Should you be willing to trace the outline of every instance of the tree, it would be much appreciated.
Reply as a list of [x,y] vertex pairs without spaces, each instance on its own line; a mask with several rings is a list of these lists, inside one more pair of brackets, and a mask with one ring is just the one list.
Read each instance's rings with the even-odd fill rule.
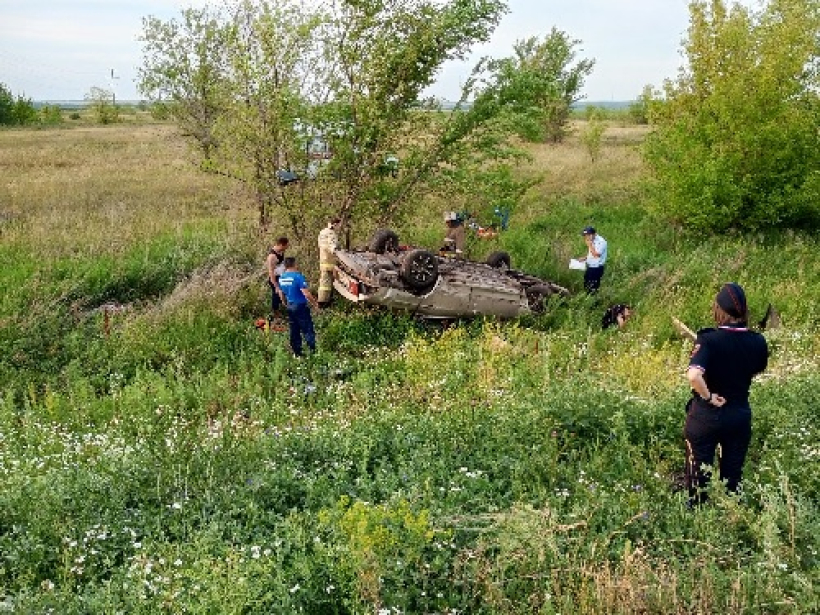
[[[250,189],[258,206],[260,225],[267,225],[272,215],[289,225],[289,231],[297,240],[314,231],[325,217],[338,214],[345,221],[397,222],[410,212],[422,194],[435,192],[442,173],[453,165],[465,167],[480,157],[500,160],[513,152],[502,144],[494,120],[501,111],[497,104],[463,106],[476,81],[470,80],[455,111],[444,114],[436,102],[420,100],[445,60],[464,57],[473,43],[487,40],[506,8],[501,0],[338,0],[325,9],[295,0],[234,1],[218,11],[185,12],[181,22],[164,23],[149,17],[144,23],[145,62],[141,72],[141,91],[153,101],[170,99],[170,106],[181,125],[196,121],[208,138],[209,148],[202,148],[204,169],[237,179]],[[197,109],[208,109],[207,120],[197,113]]]
[[598,159],[602,145],[603,137],[607,127],[605,121],[601,118],[601,112],[597,109],[593,108],[588,112],[586,125],[580,136],[581,141],[585,147],[593,163]]
[[523,138],[533,141],[561,142],[564,138],[572,104],[583,99],[581,92],[586,77],[590,75],[596,62],[588,58],[577,61],[577,47],[581,41],[572,39],[564,32],[554,27],[542,42],[537,36],[517,41],[514,46],[515,55],[509,58],[491,61],[488,68],[495,74],[491,87],[496,90],[504,103],[509,104],[520,134]]
[[103,124],[116,123],[119,119],[119,114],[118,109],[113,101],[114,92],[95,86],[85,95],[85,99],[88,103],[97,122]]
[[737,4],[729,10],[722,0],[691,2],[690,25],[685,48],[689,63],[675,80],[665,83],[665,102],[655,108],[655,129],[645,144],[644,156],[652,174],[653,209],[658,214],[695,229],[714,232],[734,227],[752,229],[773,225],[799,225],[820,216],[820,108],[818,75],[820,67],[820,4],[814,0],[774,0],[757,14]]
[[19,95],[16,98],[5,84],[0,83],[0,125],[24,125],[38,122],[38,114],[31,100]]
[[628,112],[629,117],[634,123],[643,125],[650,124],[655,110],[662,102],[662,93],[657,91],[650,85],[646,85],[635,101],[629,105]]
[[0,125],[9,125],[13,123],[13,116],[14,98],[11,92],[5,84],[0,83]]
[[39,121],[40,117],[31,99],[25,98],[22,96],[18,96],[14,104],[13,111],[14,122],[19,125],[25,125],[37,123]]
[[143,44],[144,66],[138,69],[139,88],[154,104],[159,114],[167,114],[174,118],[184,133],[195,140],[205,159],[208,159],[215,144],[213,134],[214,125],[222,112],[223,96],[220,87],[227,73],[225,51],[227,27],[221,20],[219,15],[207,7],[203,9],[188,8],[182,11],[181,20],[164,21],[151,16],[144,18],[141,40]]
[[[344,219],[357,213],[374,216],[383,224],[400,215],[402,208],[414,193],[423,187],[432,191],[438,183],[431,180],[445,164],[466,168],[474,157],[463,150],[467,142],[477,146],[476,140],[487,130],[492,118],[459,106],[446,118],[435,103],[420,104],[423,90],[434,82],[437,72],[445,61],[464,57],[474,43],[487,40],[507,7],[499,0],[451,0],[447,3],[424,0],[368,0],[364,2],[340,2],[333,17],[327,55],[331,90],[338,105],[330,107],[330,121],[349,123],[348,135],[334,144],[338,153],[334,158],[345,188],[338,209]],[[376,172],[387,156],[401,151],[402,172],[398,181],[384,180]],[[462,103],[469,94],[471,81],[462,94]],[[491,152],[478,149],[480,159]]]
[[61,109],[58,105],[45,105],[39,109],[39,122],[45,125],[55,125],[63,123],[63,117]]

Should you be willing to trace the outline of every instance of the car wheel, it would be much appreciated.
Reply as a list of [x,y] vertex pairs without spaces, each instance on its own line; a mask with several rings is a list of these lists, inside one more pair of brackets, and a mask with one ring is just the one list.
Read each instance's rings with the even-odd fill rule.
[[544,313],[546,306],[546,302],[553,293],[553,289],[549,286],[540,284],[537,284],[526,288],[525,292],[530,310],[534,313],[539,314]]
[[369,251],[379,254],[383,254],[386,252],[397,252],[399,248],[399,239],[397,234],[393,231],[389,229],[381,229],[376,231],[371,240],[369,247]]
[[402,260],[400,272],[402,278],[409,287],[415,291],[422,291],[428,289],[434,285],[438,277],[438,262],[435,256],[427,250],[419,249],[414,249],[407,253]]
[[494,268],[510,269],[511,264],[510,255],[506,252],[500,251],[490,253],[486,260],[486,264]]

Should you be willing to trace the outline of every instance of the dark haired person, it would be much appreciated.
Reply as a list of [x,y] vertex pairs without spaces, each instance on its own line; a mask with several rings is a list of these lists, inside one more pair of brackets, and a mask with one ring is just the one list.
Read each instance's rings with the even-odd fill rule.
[[584,277],[584,285],[585,289],[588,294],[593,294],[597,292],[600,286],[600,282],[604,273],[608,250],[607,241],[600,235],[596,231],[594,227],[588,226],[581,231],[587,246],[588,252],[586,256],[576,259],[579,261],[586,262],[586,267]]
[[608,308],[604,314],[601,322],[603,330],[613,326],[620,328],[624,326],[632,314],[632,308],[626,304],[617,304]]
[[737,491],[751,437],[752,416],[749,401],[749,391],[753,377],[766,369],[768,358],[768,346],[762,335],[747,328],[748,313],[745,293],[739,285],[731,283],[722,286],[713,303],[713,317],[718,327],[698,331],[687,371],[687,377],[692,389],[692,398],[688,404],[684,430],[686,445],[686,481],[692,505],[705,501],[704,488],[710,479],[710,472],[704,467],[713,465],[716,448],[720,445],[719,471],[721,479],[726,481],[729,492]]
[[284,265],[285,253],[290,242],[287,237],[282,236],[277,239],[273,247],[270,249],[266,258],[266,263],[268,282],[271,292],[271,309],[269,321],[273,321],[279,313],[280,309],[283,304],[283,296],[278,284],[279,277],[284,272]]
[[311,351],[316,350],[316,343],[315,332],[309,305],[317,306],[317,301],[309,289],[307,281],[297,268],[295,257],[285,257],[284,262],[285,270],[279,278],[279,285],[286,299],[289,324],[289,336],[291,348],[296,356],[302,356],[302,336]]

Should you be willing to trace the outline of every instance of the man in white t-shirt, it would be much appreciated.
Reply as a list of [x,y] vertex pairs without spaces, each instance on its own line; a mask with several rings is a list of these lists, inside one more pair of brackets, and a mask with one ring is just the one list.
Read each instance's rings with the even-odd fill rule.
[[600,288],[600,281],[604,273],[607,256],[607,241],[600,235],[598,235],[595,228],[589,226],[583,229],[582,233],[588,249],[587,255],[576,260],[587,262],[584,278],[584,286],[587,293],[594,294]]

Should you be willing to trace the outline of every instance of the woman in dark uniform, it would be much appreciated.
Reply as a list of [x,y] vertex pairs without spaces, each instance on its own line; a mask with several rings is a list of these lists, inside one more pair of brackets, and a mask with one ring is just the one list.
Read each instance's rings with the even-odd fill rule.
[[713,465],[717,445],[721,448],[719,462],[720,478],[726,481],[729,492],[737,491],[751,436],[751,409],[749,403],[749,391],[752,378],[766,368],[768,357],[767,343],[761,334],[751,331],[747,327],[748,314],[745,293],[739,285],[732,283],[723,286],[717,294],[713,306],[713,314],[717,327],[699,330],[686,374],[694,395],[688,404],[684,432],[687,450],[686,467],[686,481],[692,504],[705,501],[703,490],[711,476],[704,467]]

